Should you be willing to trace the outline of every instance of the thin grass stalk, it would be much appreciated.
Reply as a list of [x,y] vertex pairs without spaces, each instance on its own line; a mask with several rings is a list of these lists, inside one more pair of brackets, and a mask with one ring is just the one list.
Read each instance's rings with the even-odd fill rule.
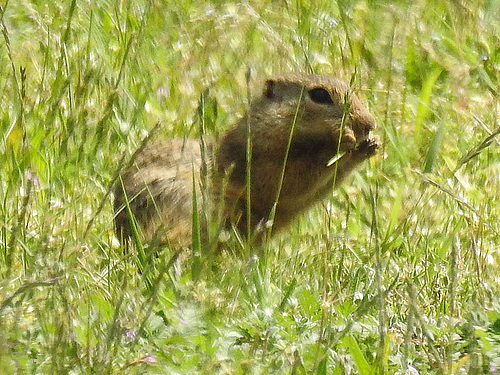
[[200,230],[201,230],[197,196],[196,187],[196,183],[194,165],[192,167],[193,174],[192,185],[192,248],[191,246],[192,254],[191,275],[194,281],[196,281],[199,279],[201,272],[201,255],[202,247]]
[[[246,189],[245,193],[246,199],[246,215],[247,219],[246,226],[247,224],[246,233],[246,246],[250,246],[252,238],[252,223],[251,200],[251,174],[252,152],[252,137],[251,120],[250,116],[247,116],[246,129],[247,134],[246,135],[247,139],[246,148]],[[251,106],[251,98],[247,91],[247,112],[248,114]],[[250,72],[247,70],[246,81],[246,85],[248,91],[249,88]]]
[[447,370],[436,347],[433,344],[434,341],[433,336],[427,327],[427,325],[423,317],[423,315],[416,303],[418,301],[418,297],[417,292],[415,286],[411,280],[407,279],[407,289],[409,306],[411,310],[413,315],[418,323],[421,330],[427,341],[428,353],[431,358],[433,366],[437,367],[441,374],[446,374]]
[[304,94],[304,87],[302,87],[297,106],[294,114],[294,118],[292,124],[288,141],[283,162],[283,166],[281,172],[278,184],[278,187],[275,200],[269,216],[269,219],[271,223],[268,230],[268,235],[270,235],[272,230],[272,224],[274,220],[276,214],[277,204],[278,204],[284,179],[285,172],[292,141],[299,115],[300,109]]
[[15,255],[16,251],[16,243],[20,240],[18,237],[21,232],[22,227],[26,225],[27,215],[27,211],[31,196],[32,189],[33,185],[32,181],[28,180],[26,184],[27,188],[22,203],[21,210],[17,217],[16,223],[13,228],[7,245],[5,257],[5,263],[7,271],[4,277],[9,278],[13,269],[12,264],[12,260]]
[[1,12],[0,20],[0,26],[2,34],[3,35],[7,51],[7,54],[11,65],[12,71],[12,78],[14,82],[14,88],[16,93],[16,97],[17,97],[22,109],[22,99],[21,90],[17,76],[17,71],[12,52],[11,44],[8,30],[4,20],[4,16],[6,8],[8,3],[7,3],[3,7],[0,3],[0,14]]
[[[99,206],[90,219],[83,234],[83,238],[85,239],[89,233],[92,227],[94,222],[109,201],[109,197],[115,185],[120,178],[120,174],[125,170],[130,169],[135,162],[137,157],[145,148],[151,139],[157,132],[160,127],[160,123],[156,123],[154,127],[149,131],[148,135],[144,138],[139,146],[127,162],[125,165],[125,155],[119,160],[118,166],[113,173],[111,180],[108,185],[105,193],[100,202]],[[121,183],[123,190],[126,195],[122,180]],[[126,200],[126,201],[128,205],[128,200]]]
[[97,152],[104,136],[105,125],[112,116],[118,97],[118,89],[124,75],[126,65],[133,43],[137,41],[142,34],[149,14],[150,6],[149,1],[147,7],[143,15],[137,35],[130,36],[125,47],[125,50],[122,57],[119,70],[118,75],[113,85],[113,89],[108,96],[103,116],[100,119],[97,124],[94,137],[95,139],[93,153]]
[[482,139],[477,145],[468,151],[466,155],[461,158],[451,173],[454,174],[463,166],[469,162],[474,158],[480,155],[481,152],[491,145],[494,140],[499,141],[495,138],[500,134],[500,126],[494,130],[487,136]]
[[446,354],[446,359],[448,371],[451,373],[453,365],[453,357],[454,341],[452,338],[454,334],[454,324],[456,292],[457,282],[457,262],[460,244],[457,235],[453,235],[449,257],[448,280],[449,278],[448,291],[448,317],[449,342],[447,343]]
[[379,241],[379,230],[377,216],[377,207],[379,186],[376,184],[375,189],[370,189],[370,193],[372,212],[372,218],[370,238],[375,250],[375,279],[378,295],[378,305],[379,351],[378,355],[379,363],[379,374],[386,374],[388,365],[385,353],[387,334],[387,314],[385,304],[385,297],[386,293],[384,287],[383,288],[384,282],[383,276],[384,272],[384,268],[382,260],[381,247]]
[[168,260],[168,262],[163,258],[159,267],[157,275],[151,284],[152,286],[151,291],[141,305],[140,311],[145,311],[144,317],[139,325],[136,337],[132,342],[131,345],[135,346],[140,345],[139,338],[144,335],[149,320],[155,311],[157,301],[161,291],[160,286],[166,280],[165,276],[167,273],[173,266],[182,252],[182,249],[179,249],[172,254]]

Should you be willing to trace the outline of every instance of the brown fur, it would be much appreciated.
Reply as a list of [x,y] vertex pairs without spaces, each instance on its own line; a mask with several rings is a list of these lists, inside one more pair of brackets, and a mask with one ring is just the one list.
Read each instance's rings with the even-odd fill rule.
[[[199,216],[208,218],[222,206],[224,225],[235,228],[245,235],[249,226],[252,231],[251,235],[262,239],[270,225],[273,232],[286,226],[299,214],[323,198],[356,167],[375,153],[378,146],[376,138],[368,138],[375,125],[375,120],[343,81],[324,75],[289,74],[268,79],[262,95],[251,103],[248,113],[229,130],[204,160],[197,140],[172,139],[163,141],[144,150],[138,157],[134,166],[124,173],[115,191],[116,229],[121,238],[131,237],[132,231],[127,206],[133,214],[144,239],[150,240],[156,236],[159,241],[188,246],[191,240],[193,180],[198,201],[207,203],[199,206],[209,208]],[[250,207],[248,207],[246,180],[250,178]],[[247,148],[250,139],[252,159],[247,163]],[[208,181],[200,177],[200,170],[208,170]],[[343,153],[335,163],[329,163],[338,153]],[[202,181],[208,186],[200,190]],[[250,210],[250,223],[247,217]]]

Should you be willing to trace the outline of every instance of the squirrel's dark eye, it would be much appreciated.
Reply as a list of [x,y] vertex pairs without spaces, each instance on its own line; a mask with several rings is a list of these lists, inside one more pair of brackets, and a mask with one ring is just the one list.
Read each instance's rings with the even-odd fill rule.
[[323,88],[315,88],[313,89],[312,89],[308,92],[310,97],[313,102],[320,104],[332,104],[333,102],[330,95],[328,91]]

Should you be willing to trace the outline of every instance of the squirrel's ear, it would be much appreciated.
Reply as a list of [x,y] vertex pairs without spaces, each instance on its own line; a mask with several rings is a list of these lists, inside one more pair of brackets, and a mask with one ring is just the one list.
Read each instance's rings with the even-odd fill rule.
[[264,90],[264,96],[269,99],[273,99],[276,97],[275,88],[275,81],[271,79],[270,79],[266,81],[266,82]]

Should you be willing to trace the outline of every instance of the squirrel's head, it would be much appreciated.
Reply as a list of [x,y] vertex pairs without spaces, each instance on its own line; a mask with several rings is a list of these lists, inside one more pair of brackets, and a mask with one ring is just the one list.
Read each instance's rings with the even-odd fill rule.
[[306,142],[310,147],[314,147],[314,142],[334,147],[339,151],[348,151],[353,149],[362,142],[368,139],[369,133],[375,126],[375,119],[362,104],[358,98],[342,80],[325,75],[305,74],[287,74],[268,79],[265,84],[262,100],[257,105],[265,106],[265,110],[258,111],[263,115],[273,119],[273,123],[269,123],[270,126],[278,126],[280,132],[289,135],[292,125],[294,130],[293,142]]

